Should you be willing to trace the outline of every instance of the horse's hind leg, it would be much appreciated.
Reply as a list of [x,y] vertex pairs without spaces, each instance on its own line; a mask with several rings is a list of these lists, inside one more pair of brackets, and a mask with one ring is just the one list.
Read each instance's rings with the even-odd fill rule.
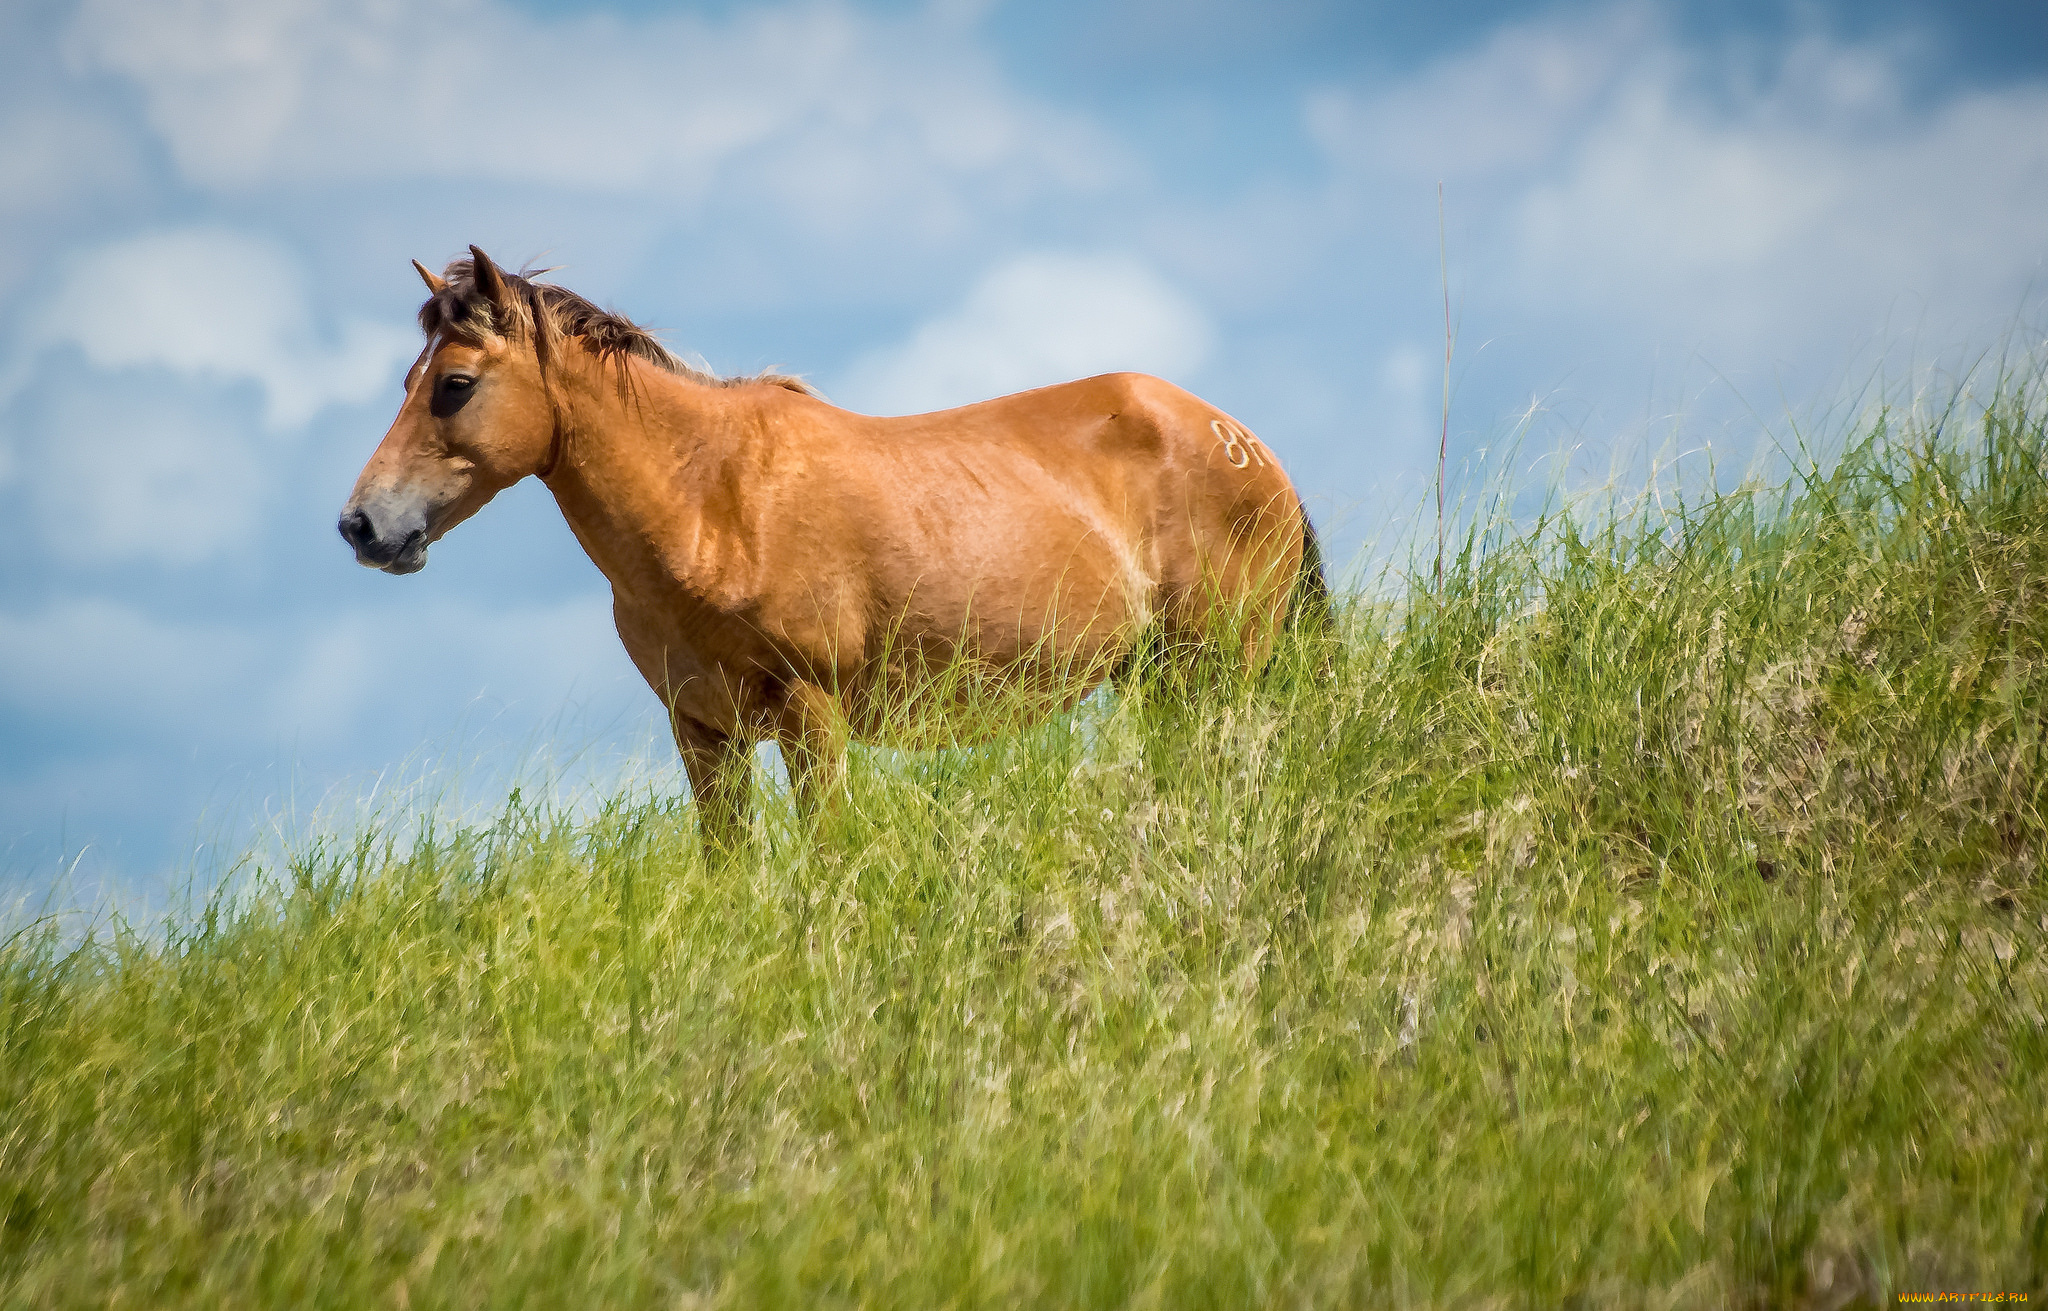
[[752,755],[750,742],[719,733],[677,715],[673,722],[674,734],[690,781],[707,858],[725,858],[739,853],[747,838],[751,793]]

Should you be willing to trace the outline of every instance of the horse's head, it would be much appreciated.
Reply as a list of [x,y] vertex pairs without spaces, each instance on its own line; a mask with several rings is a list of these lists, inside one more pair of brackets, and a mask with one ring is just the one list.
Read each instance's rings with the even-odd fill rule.
[[338,528],[361,564],[397,575],[423,569],[428,545],[486,504],[498,492],[530,474],[548,474],[557,455],[557,414],[544,375],[550,328],[528,279],[502,273],[479,248],[471,246],[473,260],[451,263],[445,279],[414,263],[432,293],[419,315],[429,342],[406,378],[406,395],[395,421],[363,470],[341,514]]

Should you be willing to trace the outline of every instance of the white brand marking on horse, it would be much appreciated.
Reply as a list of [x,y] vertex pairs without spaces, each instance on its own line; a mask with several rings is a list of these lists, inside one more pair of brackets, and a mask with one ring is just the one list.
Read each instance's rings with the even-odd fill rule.
[[1244,430],[1222,420],[1211,420],[1210,425],[1212,432],[1222,445],[1226,459],[1236,468],[1244,469],[1255,459],[1262,468],[1267,464],[1261,443]]

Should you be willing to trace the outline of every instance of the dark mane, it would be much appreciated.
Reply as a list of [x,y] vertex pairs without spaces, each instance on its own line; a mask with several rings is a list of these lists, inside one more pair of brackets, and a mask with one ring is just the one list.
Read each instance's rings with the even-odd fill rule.
[[538,336],[543,361],[548,357],[547,344],[565,338],[578,338],[600,361],[621,363],[629,357],[709,387],[775,385],[810,395],[817,394],[799,378],[770,371],[759,374],[724,377],[691,366],[669,351],[650,331],[565,288],[538,280],[539,270],[499,271],[513,295],[513,314],[503,317],[476,284],[473,260],[457,258],[445,268],[446,287],[428,298],[419,311],[419,324],[430,339],[439,333],[477,345],[492,336],[523,340]]

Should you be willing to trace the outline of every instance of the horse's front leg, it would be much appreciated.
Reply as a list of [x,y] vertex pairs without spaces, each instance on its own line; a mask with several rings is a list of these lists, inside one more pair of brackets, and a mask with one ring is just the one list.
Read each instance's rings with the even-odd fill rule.
[[689,778],[707,859],[723,859],[738,855],[747,840],[751,797],[752,743],[742,738],[717,732],[679,715],[671,719],[675,738]]
[[813,683],[802,682],[791,684],[775,725],[775,734],[800,811],[808,822],[814,825],[835,811],[845,791],[849,729],[835,699],[825,688]]

